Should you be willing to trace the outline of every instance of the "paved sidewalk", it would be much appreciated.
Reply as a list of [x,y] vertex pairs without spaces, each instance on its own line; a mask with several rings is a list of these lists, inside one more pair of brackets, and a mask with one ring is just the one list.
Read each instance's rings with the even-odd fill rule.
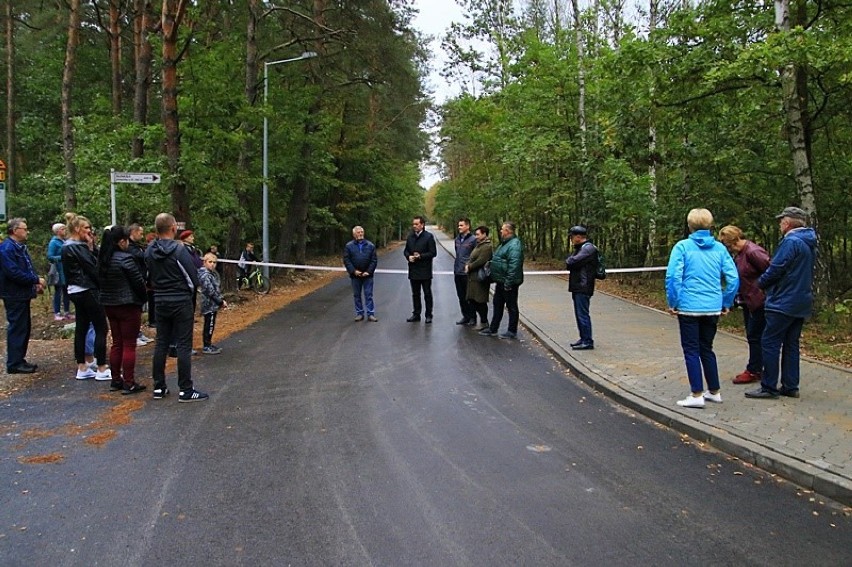
[[[578,338],[566,277],[527,275],[520,289],[519,302],[522,324],[585,382],[631,409],[728,453],[847,505],[852,505],[852,370],[802,359],[801,399],[783,398],[776,400],[749,400],[742,393],[756,384],[736,386],[730,380],[744,368],[747,358],[747,343],[742,338],[720,331],[714,343],[722,381],[723,404],[707,403],[704,409],[681,408],[675,404],[689,392],[676,319],[668,314],[598,292],[592,297],[591,310],[595,341],[595,351],[572,351],[568,345]],[[452,240],[435,230],[437,240],[452,254]]]

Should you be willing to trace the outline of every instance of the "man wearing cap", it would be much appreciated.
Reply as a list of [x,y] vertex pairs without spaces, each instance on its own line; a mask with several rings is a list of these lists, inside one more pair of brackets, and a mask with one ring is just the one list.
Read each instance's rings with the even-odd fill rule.
[[569,291],[572,295],[574,312],[579,334],[579,339],[570,345],[573,350],[594,350],[594,344],[590,314],[590,299],[594,293],[596,274],[598,262],[598,251],[594,244],[588,240],[586,228],[579,225],[569,228],[569,237],[574,249],[573,253],[566,258],[566,266],[569,272]]
[[[745,393],[745,397],[760,399],[776,399],[781,395],[795,398],[799,397],[800,360],[799,343],[804,320],[811,315],[813,300],[812,285],[818,246],[816,232],[807,225],[808,217],[806,212],[796,207],[788,207],[776,216],[783,237],[768,268],[758,280],[758,285],[766,294],[765,309],[766,326],[761,341],[764,365],[760,388]],[[780,389],[778,386],[780,357]]]

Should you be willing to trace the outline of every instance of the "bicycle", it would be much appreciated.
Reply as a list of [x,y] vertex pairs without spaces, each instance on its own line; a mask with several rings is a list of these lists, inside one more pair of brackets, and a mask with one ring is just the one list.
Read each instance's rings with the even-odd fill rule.
[[255,268],[245,276],[240,277],[238,281],[238,291],[242,290],[248,287],[260,295],[265,295],[270,291],[271,285],[269,278],[265,277],[259,268]]

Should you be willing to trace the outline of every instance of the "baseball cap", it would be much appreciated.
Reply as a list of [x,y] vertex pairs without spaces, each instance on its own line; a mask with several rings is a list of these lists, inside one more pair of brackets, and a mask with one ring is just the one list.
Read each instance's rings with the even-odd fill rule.
[[775,216],[776,219],[779,219],[787,217],[801,220],[806,221],[808,220],[808,215],[803,209],[796,207],[787,207],[780,213]]

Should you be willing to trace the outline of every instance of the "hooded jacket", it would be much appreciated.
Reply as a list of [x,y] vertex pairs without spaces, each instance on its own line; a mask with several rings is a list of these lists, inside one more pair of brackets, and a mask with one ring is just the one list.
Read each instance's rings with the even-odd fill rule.
[[190,301],[199,285],[198,272],[190,256],[188,249],[181,243],[172,239],[158,239],[151,242],[145,253],[145,259],[148,270],[150,283],[153,289],[156,301],[167,303],[178,303],[184,301]]
[[201,292],[201,310],[202,314],[216,313],[224,302],[224,297],[221,292],[220,285],[220,277],[217,271],[208,269],[207,267],[203,267],[198,270],[198,274]]
[[665,282],[668,306],[684,315],[697,316],[718,315],[724,310],[731,307],[739,286],[739,277],[733,261],[726,248],[711,235],[709,230],[696,230],[686,239],[678,242],[672,249],[667,269]]
[[49,242],[47,250],[47,258],[50,263],[55,265],[58,277],[58,285],[65,286],[66,282],[61,254],[64,240],[59,237],[54,235]]
[[758,285],[766,293],[765,310],[779,312],[792,317],[805,318],[811,316],[813,301],[812,285],[818,246],[816,234],[812,227],[803,227],[788,231],[782,239],[778,249],[774,255],[769,266],[758,281]]
[[768,254],[762,247],[751,241],[746,241],[745,247],[735,256],[734,261],[740,277],[740,286],[738,294],[741,303],[751,312],[764,308],[765,294],[757,285],[757,280],[765,271],[769,265],[770,261]]

